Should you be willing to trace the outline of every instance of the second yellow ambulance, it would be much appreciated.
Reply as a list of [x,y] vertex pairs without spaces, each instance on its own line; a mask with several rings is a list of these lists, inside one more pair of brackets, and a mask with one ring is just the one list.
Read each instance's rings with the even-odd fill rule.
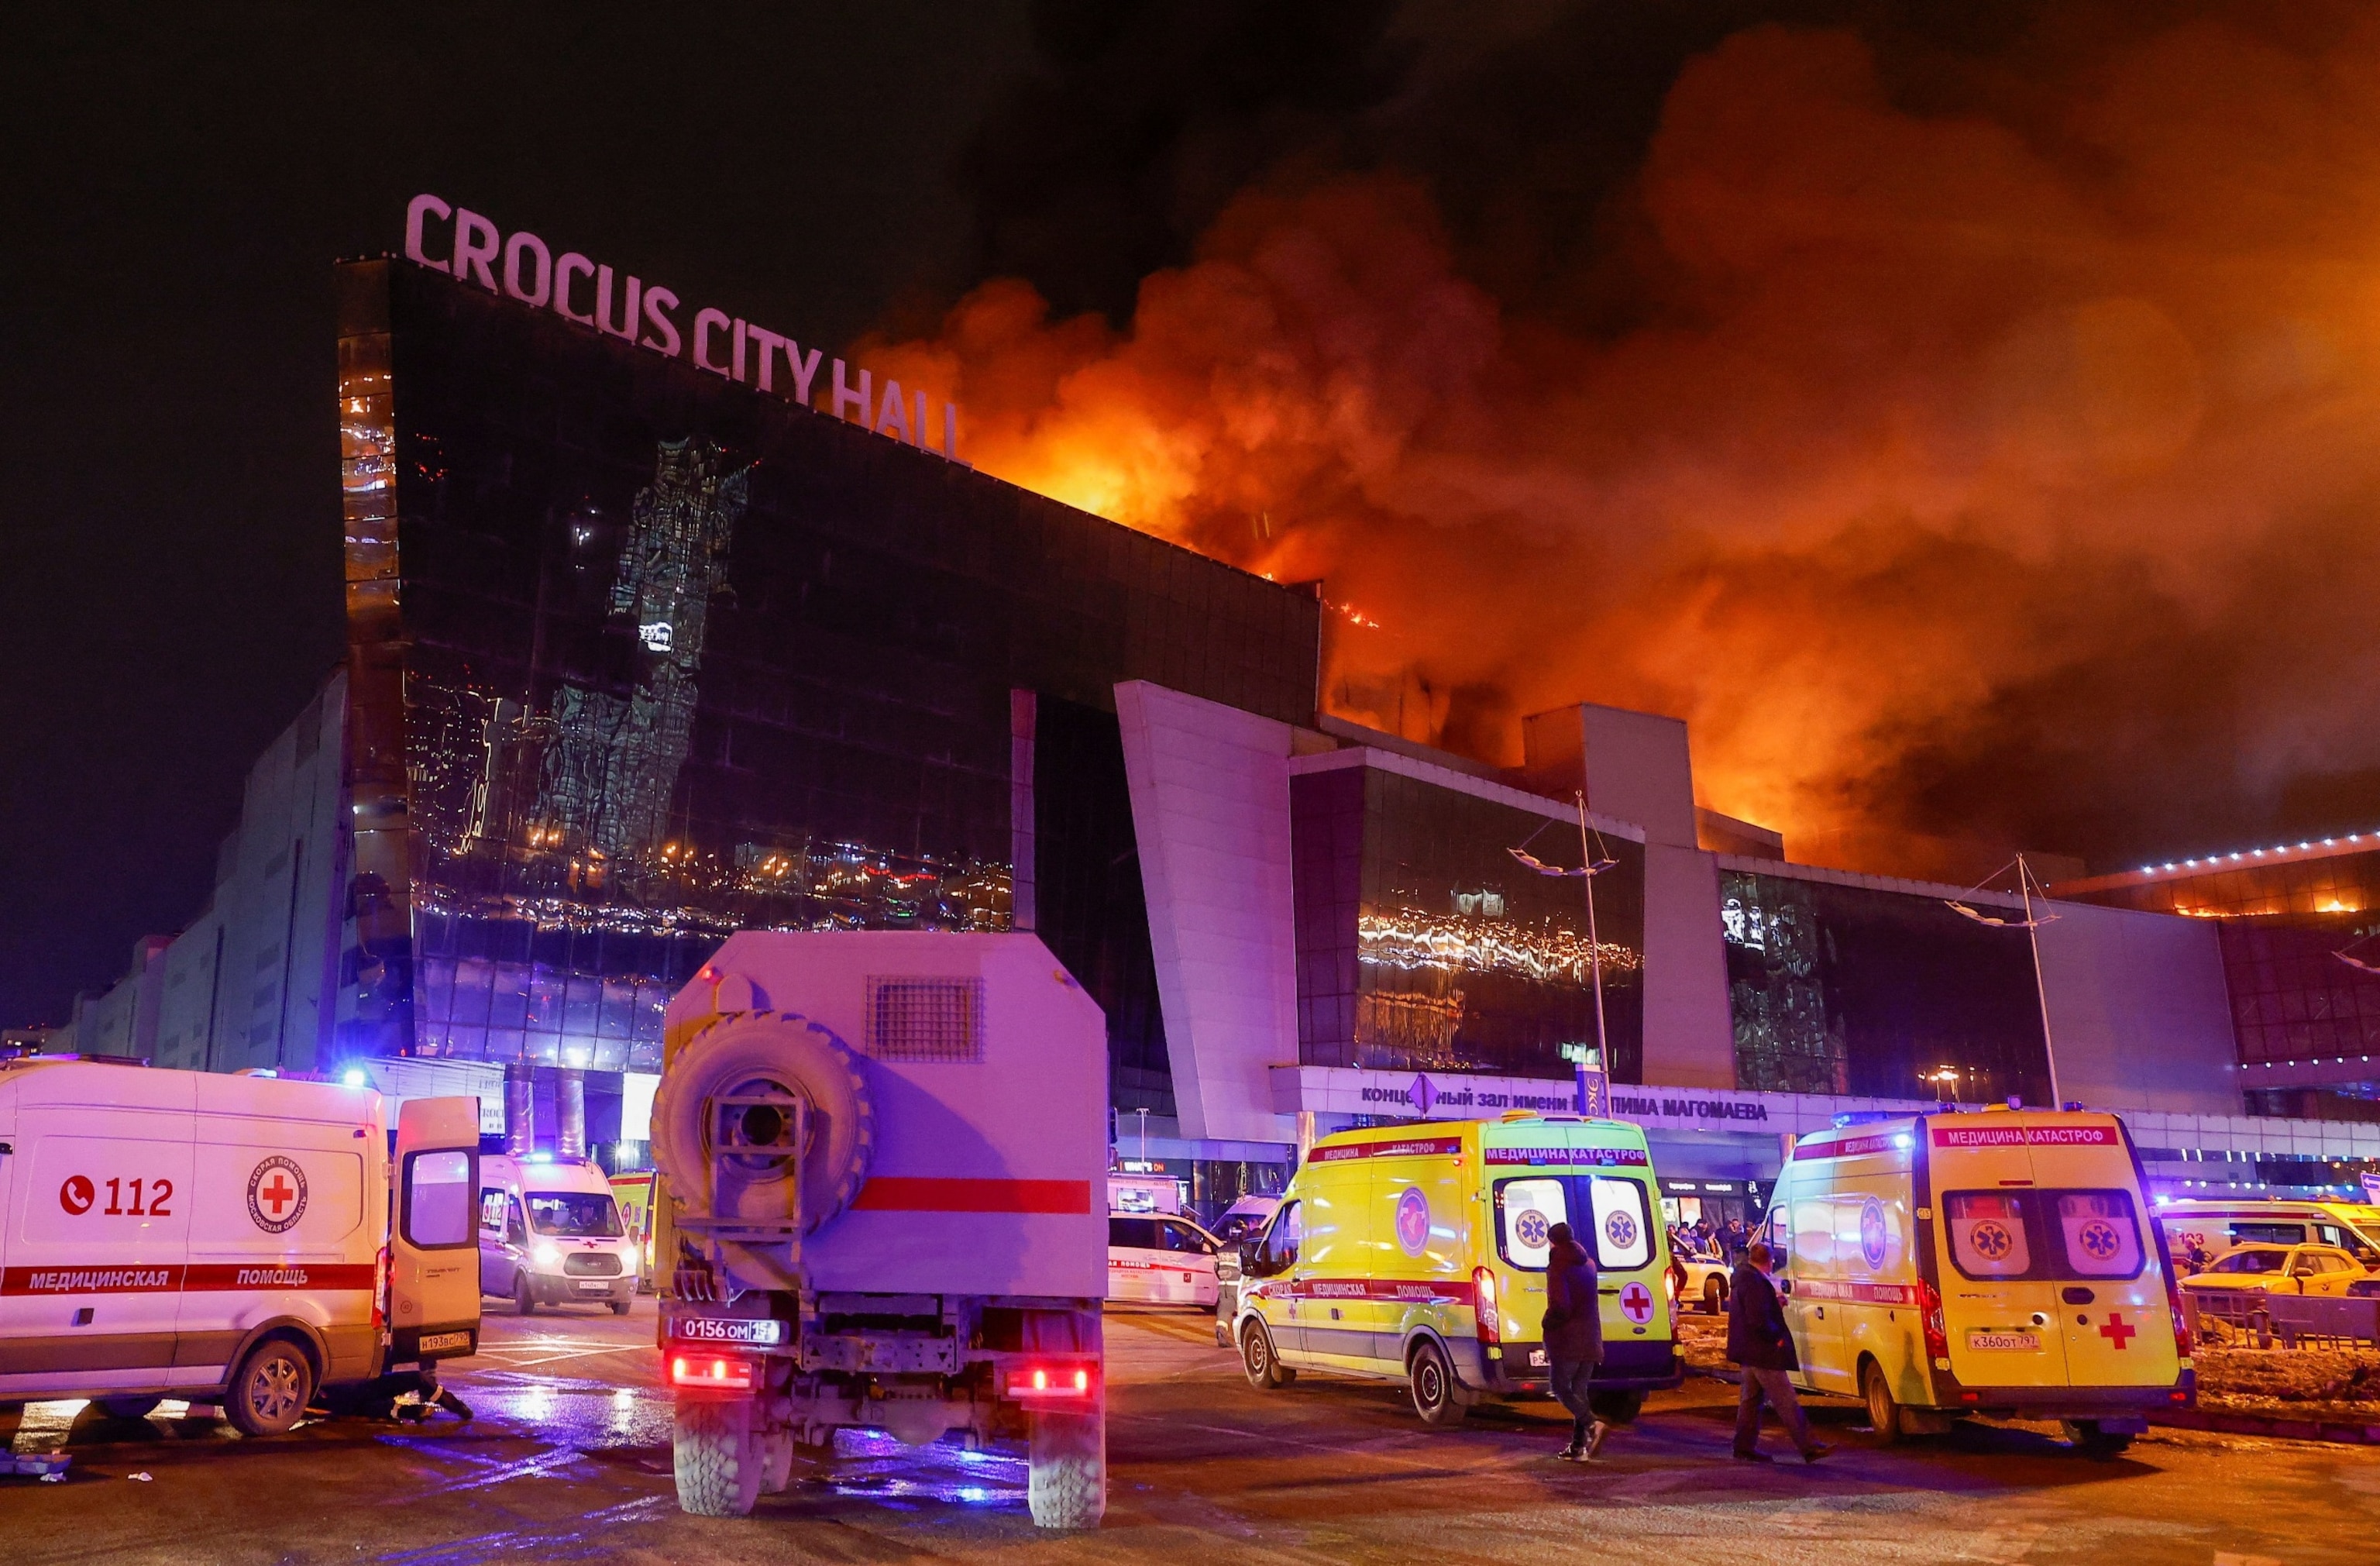
[[1847,1126],[1800,1140],[1772,1193],[1767,1237],[1780,1259],[1778,1276],[1806,1390],[1863,1398],[1880,1438],[1942,1429],[1958,1414],[1989,1414],[2063,1422],[2075,1443],[2095,1455],[2113,1455],[2144,1429],[2147,1410],[2190,1403],[2195,1392],[2189,1336],[2128,1131],[2115,1115],[2077,1112],[1988,1111],[1916,1116]]
[[1318,1140],[1249,1256],[1232,1333],[1252,1384],[1277,1389],[1308,1369],[1404,1381],[1424,1421],[1450,1425],[1479,1400],[1546,1390],[1550,1374],[1541,1340],[1549,1229],[1565,1221],[1595,1254],[1600,1272],[1605,1356],[1592,1384],[1597,1414],[1621,1422],[1634,1417],[1646,1392],[1682,1381],[1663,1274],[1668,1259],[1654,1174],[1642,1129],[1625,1123],[1516,1112],[1500,1120],[1364,1129]]

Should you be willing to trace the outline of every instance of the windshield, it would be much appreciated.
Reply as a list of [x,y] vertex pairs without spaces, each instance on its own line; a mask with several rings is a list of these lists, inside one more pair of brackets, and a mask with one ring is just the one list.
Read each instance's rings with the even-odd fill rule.
[[524,1197],[531,1227],[539,1233],[554,1236],[581,1237],[620,1237],[624,1233],[614,1199],[606,1194],[529,1194]]

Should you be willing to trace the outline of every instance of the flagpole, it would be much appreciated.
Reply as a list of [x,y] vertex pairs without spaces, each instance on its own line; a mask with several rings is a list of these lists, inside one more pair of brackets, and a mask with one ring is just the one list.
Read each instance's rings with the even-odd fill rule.
[[1577,804],[1589,929],[1590,960],[1596,1014],[1597,1067],[1609,1076],[1613,1064],[1609,1056],[1606,1034],[1605,1012],[1600,979],[1599,942],[1593,893],[1596,860],[1588,845],[1588,832],[1584,793],[1580,790],[1574,794]]
[[2020,853],[2017,859],[2028,935],[2035,973],[2037,999],[2044,1030],[2045,1058],[2048,1074],[2053,1110],[2063,1110],[2065,1102],[2058,1083],[2046,989],[2038,946],[2038,923],[2034,917],[2030,892],[2032,875],[2023,856]]

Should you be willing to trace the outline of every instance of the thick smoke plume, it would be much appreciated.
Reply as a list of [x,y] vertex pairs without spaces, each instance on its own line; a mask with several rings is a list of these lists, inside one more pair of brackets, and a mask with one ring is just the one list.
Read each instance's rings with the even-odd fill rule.
[[[890,348],[898,374],[953,395],[967,408],[966,454],[988,471],[1282,580],[1321,578],[1331,605],[1326,701],[1346,717],[1513,762],[1520,713],[1585,698],[1688,718],[1706,804],[1806,836],[1864,820],[2108,856],[2206,845],[2240,832],[2380,819],[2380,28],[2347,18],[2280,40],[2202,16],[2121,39],[2042,42],[1913,69],[1859,30],[1755,26],[1691,55],[1670,81],[1641,157],[1595,206],[1590,240],[1550,284],[1498,285],[1493,223],[1450,219],[1443,180],[1386,156],[1292,157],[1249,183],[1206,228],[1190,261],[1147,275],[1127,325],[1053,314],[1028,282],[997,279],[965,296],[934,332]],[[1616,274],[1630,279],[1620,316],[1580,303]]]

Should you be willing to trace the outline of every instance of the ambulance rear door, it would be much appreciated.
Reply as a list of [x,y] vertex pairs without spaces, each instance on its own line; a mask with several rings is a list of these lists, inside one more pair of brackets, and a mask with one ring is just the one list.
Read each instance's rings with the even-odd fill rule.
[[1795,1163],[1790,1201],[1779,1203],[1790,1249],[1790,1290],[1780,1294],[1781,1310],[1800,1364],[1799,1385],[1840,1392],[1854,1390],[1851,1368],[1843,1363],[1843,1299],[1847,1294],[1838,1260],[1834,1161],[1829,1157],[1825,1163]]
[[2058,1323],[2060,1304],[2045,1203],[2022,1126],[2010,1117],[1980,1114],[1934,1117],[1929,1123],[1931,1171],[1942,1256],[1939,1276],[1951,1369],[1961,1384],[1973,1388],[2051,1388],[2068,1385],[2067,1339]]
[[2115,1122],[2101,1124],[2044,1128],[2072,1140],[2035,1145],[2031,1149],[2070,1381],[2075,1387],[2169,1387],[2178,1380],[2180,1367],[2161,1257],[2156,1253],[2129,1149]]
[[400,1106],[395,1159],[395,1193],[390,1239],[390,1364],[405,1364],[468,1354],[476,1350],[480,1305],[478,1162],[479,1114],[475,1098],[409,1099]]

